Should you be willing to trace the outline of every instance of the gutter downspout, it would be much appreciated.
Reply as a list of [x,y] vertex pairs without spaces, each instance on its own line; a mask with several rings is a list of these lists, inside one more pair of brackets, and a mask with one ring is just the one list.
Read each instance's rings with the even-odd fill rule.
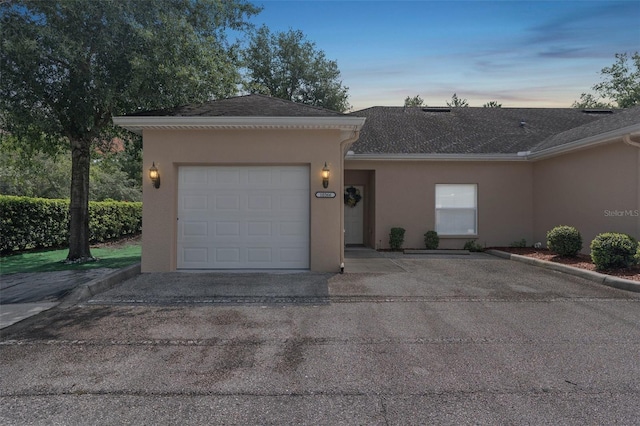
[[[637,163],[638,167],[637,176],[637,194],[638,208],[640,208],[640,142],[633,140],[634,135],[640,139],[640,134],[628,134],[623,137],[623,142],[628,145],[632,146],[639,149],[637,156]],[[640,216],[637,219],[636,233],[636,237],[640,237]]]
[[637,141],[633,140],[633,136],[638,136],[636,137],[640,138],[640,134],[628,134],[624,136],[623,137],[623,141],[624,143],[637,148],[640,148],[640,142],[635,142]]
[[[340,168],[341,170],[340,183],[341,193],[344,187],[344,176],[345,172],[344,167],[345,161],[345,157],[350,147],[359,137],[360,131],[358,130],[353,130],[341,141],[340,146],[342,152]],[[345,245],[344,240],[345,237],[344,232],[344,202],[342,202],[342,196],[340,196],[340,229],[342,229],[339,241],[340,247],[339,246],[340,260],[340,273],[344,273],[344,259],[345,261],[344,250]]]

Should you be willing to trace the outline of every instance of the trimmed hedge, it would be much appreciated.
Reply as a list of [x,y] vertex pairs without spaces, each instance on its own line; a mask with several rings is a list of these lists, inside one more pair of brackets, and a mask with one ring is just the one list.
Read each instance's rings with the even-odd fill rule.
[[[57,199],[43,199],[0,195],[0,252],[5,253],[40,248],[63,247],[68,245],[69,233],[69,201]],[[96,243],[135,234],[140,233],[142,228],[142,202],[127,202],[105,201],[103,202],[89,202],[90,222],[90,243]]]
[[590,245],[592,260],[598,270],[621,268],[626,268],[637,262],[638,250],[640,250],[637,240],[629,235],[618,233],[602,233],[597,235]]
[[547,233],[547,245],[549,250],[561,256],[569,256],[567,257],[575,256],[582,248],[583,244],[581,234],[576,228],[570,226],[562,225],[554,228]]

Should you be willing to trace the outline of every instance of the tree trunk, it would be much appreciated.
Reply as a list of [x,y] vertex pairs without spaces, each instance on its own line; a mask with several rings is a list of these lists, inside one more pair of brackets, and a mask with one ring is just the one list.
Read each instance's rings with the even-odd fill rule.
[[90,152],[91,142],[86,140],[71,140],[72,158],[72,173],[70,197],[70,228],[69,251],[67,259],[68,262],[85,262],[95,260],[90,253],[89,235],[89,182]]

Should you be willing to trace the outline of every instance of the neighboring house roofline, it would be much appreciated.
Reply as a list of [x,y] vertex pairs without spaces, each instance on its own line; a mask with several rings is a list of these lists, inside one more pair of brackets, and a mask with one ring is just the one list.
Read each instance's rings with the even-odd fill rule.
[[365,121],[364,117],[343,116],[327,117],[277,117],[243,116],[235,117],[223,116],[207,117],[143,116],[122,116],[113,118],[113,123],[137,134],[142,134],[142,130],[199,130],[222,129],[326,129],[345,130],[357,132],[361,129]]

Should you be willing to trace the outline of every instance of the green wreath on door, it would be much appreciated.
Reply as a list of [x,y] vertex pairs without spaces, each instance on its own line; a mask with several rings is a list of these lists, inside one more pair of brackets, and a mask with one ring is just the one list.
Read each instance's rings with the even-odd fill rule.
[[352,186],[347,188],[346,188],[344,192],[344,203],[350,207],[352,208],[354,207],[361,201],[362,197],[360,193],[360,190]]

